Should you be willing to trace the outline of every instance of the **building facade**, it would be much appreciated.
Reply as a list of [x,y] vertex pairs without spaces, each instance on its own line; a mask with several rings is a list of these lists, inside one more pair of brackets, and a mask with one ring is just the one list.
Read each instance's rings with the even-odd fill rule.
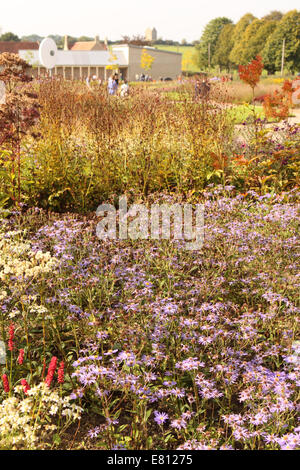
[[145,33],[145,37],[147,41],[151,41],[152,42],[157,40],[157,30],[154,28],[147,28],[146,32]]
[[[121,73],[123,78],[133,82],[137,75],[147,74],[155,80],[167,77],[173,79],[177,78],[181,73],[181,65],[182,55],[179,53],[159,50],[148,46],[145,47],[128,44],[113,45],[110,50],[57,50],[57,62],[55,68],[50,72],[54,75],[59,75],[71,80],[82,80],[89,76],[95,76],[103,80],[107,80],[110,75],[117,70]],[[18,54],[32,66],[31,71],[32,75],[37,76],[42,76],[49,73],[39,62],[39,50],[20,50]],[[144,51],[153,58],[151,69],[147,70],[143,69],[141,65],[141,59]]]

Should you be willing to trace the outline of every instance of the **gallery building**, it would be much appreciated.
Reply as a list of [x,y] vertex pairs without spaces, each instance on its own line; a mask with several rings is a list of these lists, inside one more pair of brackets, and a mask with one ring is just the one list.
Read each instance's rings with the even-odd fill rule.
[[[155,80],[168,77],[174,79],[181,75],[182,54],[175,52],[159,50],[148,46],[138,46],[130,44],[124,44],[114,45],[109,48],[106,44],[100,43],[97,37],[94,42],[80,43],[76,43],[71,50],[58,50],[57,54],[56,67],[50,72],[54,75],[62,76],[66,79],[75,80],[84,79],[88,76],[96,76],[105,81],[113,72],[117,70],[121,73],[123,78],[133,82],[137,75],[148,74]],[[32,67],[31,72],[33,76],[43,76],[49,72],[40,63],[38,50],[25,48],[18,51],[20,57],[27,61]],[[152,65],[150,70],[146,71],[141,66],[142,53],[151,56]]]

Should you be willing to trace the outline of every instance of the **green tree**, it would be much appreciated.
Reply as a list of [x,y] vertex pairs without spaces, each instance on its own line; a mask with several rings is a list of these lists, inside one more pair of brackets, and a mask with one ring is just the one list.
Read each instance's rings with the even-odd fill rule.
[[278,22],[274,21],[262,20],[256,19],[247,27],[245,31],[239,46],[236,50],[236,56],[239,57],[239,64],[245,65],[253,59],[258,55],[262,55],[262,53],[269,36],[273,33],[277,26]]
[[285,65],[293,74],[300,66],[300,12],[296,10],[292,10],[282,17],[273,33],[269,37],[263,51],[263,58],[265,67],[269,72],[273,73],[281,68],[282,52],[282,45],[285,38]]
[[43,39],[43,37],[36,34],[32,34],[27,36],[22,36],[21,39],[23,41],[37,42],[41,42]]
[[207,24],[202,35],[200,39],[199,44],[196,45],[195,60],[196,65],[200,68],[207,68],[209,64],[209,49],[210,53],[211,63],[213,63],[213,58],[220,34],[224,25],[228,24],[232,24],[231,20],[225,17],[220,17],[212,20]]
[[272,21],[280,21],[282,19],[283,15],[283,13],[279,11],[275,10],[273,11],[272,11],[267,15],[266,15],[262,18],[263,20]]
[[245,31],[248,26],[256,19],[251,13],[248,13],[242,17],[237,23],[233,32],[233,37],[232,37],[234,44],[230,54],[230,61],[234,64],[239,65],[240,63],[240,44],[242,40]]
[[216,47],[213,59],[213,64],[225,68],[229,70],[232,64],[229,58],[231,51],[233,47],[233,40],[232,35],[235,28],[235,24],[226,24],[222,29]]
[[19,37],[13,33],[12,32],[8,32],[6,33],[5,33],[0,36],[0,40],[3,41],[11,41],[16,42],[20,41]]

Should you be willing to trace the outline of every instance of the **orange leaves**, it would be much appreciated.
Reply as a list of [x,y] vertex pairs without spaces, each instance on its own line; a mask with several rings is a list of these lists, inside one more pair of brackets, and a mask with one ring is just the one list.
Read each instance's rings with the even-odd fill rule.
[[246,83],[251,86],[252,89],[254,89],[260,80],[261,75],[263,70],[264,64],[263,64],[261,56],[258,55],[256,58],[252,60],[249,64],[245,66],[241,65],[239,67],[239,73],[240,79]]
[[292,103],[292,98],[293,86],[291,81],[285,80],[282,86],[281,90],[275,90],[273,93],[266,96],[263,104],[266,117],[280,120],[285,119],[289,116],[289,109]]
[[238,155],[232,160],[234,161],[236,165],[241,166],[247,166],[249,165],[249,161],[247,160],[243,154],[242,155]]
[[215,170],[223,170],[227,167],[228,163],[228,156],[227,156],[224,154],[218,155],[214,153],[211,153],[212,163],[213,166]]

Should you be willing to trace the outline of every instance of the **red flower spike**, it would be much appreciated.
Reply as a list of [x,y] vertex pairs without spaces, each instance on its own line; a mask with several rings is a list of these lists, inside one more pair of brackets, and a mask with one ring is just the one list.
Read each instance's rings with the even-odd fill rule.
[[64,384],[64,363],[63,360],[60,364],[60,366],[58,370],[58,380],[57,378],[58,383],[62,384],[63,382]]
[[21,382],[21,384],[23,387],[24,394],[27,394],[28,390],[30,390],[30,387],[28,383],[25,379],[22,379]]
[[4,390],[7,394],[10,391],[9,382],[6,374],[4,374],[2,375],[2,379]]
[[45,382],[50,388],[51,382],[52,382],[55,371],[57,364],[57,359],[54,355],[51,360],[49,366],[46,379],[45,378]]
[[9,328],[9,332],[8,349],[11,351],[13,351],[14,347],[14,342],[13,344],[14,336],[14,332],[15,328],[13,323],[11,323]]
[[22,365],[24,360],[24,349],[20,349],[19,352],[18,360],[18,364]]

